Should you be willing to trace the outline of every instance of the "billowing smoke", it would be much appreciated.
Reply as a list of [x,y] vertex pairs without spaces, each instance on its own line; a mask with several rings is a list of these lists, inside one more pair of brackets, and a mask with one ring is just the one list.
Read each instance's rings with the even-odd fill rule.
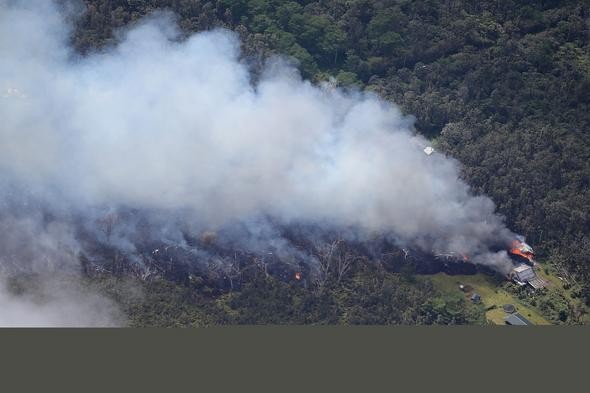
[[[70,27],[54,4],[0,0],[0,93],[0,168],[2,197],[13,206],[25,196],[53,215],[84,214],[123,207],[147,210],[166,217],[181,217],[184,226],[213,230],[260,222],[260,216],[278,225],[307,224],[316,227],[344,228],[359,237],[385,235],[400,245],[420,248],[426,251],[453,251],[469,255],[473,261],[505,270],[510,264],[505,253],[491,252],[495,244],[506,243],[513,235],[506,229],[490,198],[473,195],[459,176],[459,163],[441,154],[425,155],[421,148],[428,143],[412,132],[412,118],[402,115],[399,109],[371,94],[315,85],[301,79],[295,69],[280,59],[271,61],[255,83],[247,65],[240,60],[239,40],[234,33],[223,30],[200,33],[183,40],[170,14],[152,16],[122,34],[118,46],[81,57],[68,46]],[[164,220],[167,236],[175,237],[174,220]],[[60,239],[63,228],[51,228]]]
[[23,293],[16,292],[5,282],[0,282],[0,326],[5,327],[95,327],[118,326],[124,323],[124,317],[114,302],[95,292],[89,292],[76,281],[72,282],[69,278],[44,277],[30,282],[25,286],[17,288]]
[[80,265],[77,256],[79,244],[69,226],[56,221],[43,223],[43,218],[34,210],[23,216],[7,212],[4,205],[0,222],[0,319],[0,326],[24,326],[28,327],[43,326],[114,326],[124,323],[124,318],[114,302],[81,284],[79,273]]

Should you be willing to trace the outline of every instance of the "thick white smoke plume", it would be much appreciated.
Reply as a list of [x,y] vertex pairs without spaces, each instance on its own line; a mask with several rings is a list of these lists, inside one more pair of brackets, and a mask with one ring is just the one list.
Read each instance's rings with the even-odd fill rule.
[[0,0],[0,100],[0,174],[4,179],[2,191],[6,199],[15,187],[58,209],[85,211],[93,207],[124,206],[184,213],[204,228],[214,229],[264,214],[282,223],[300,222],[352,228],[360,234],[387,234],[400,244],[418,247],[428,251],[455,251],[470,255],[474,261],[504,270],[509,264],[506,254],[490,253],[490,247],[513,236],[494,212],[494,205],[489,198],[472,195],[467,185],[459,179],[458,163],[440,154],[426,155],[419,146],[426,142],[412,134],[412,118],[404,117],[396,107],[372,95],[316,86],[301,79],[294,69],[278,60],[269,65],[258,82],[253,84],[248,67],[239,61],[239,40],[229,30],[198,33],[182,41],[170,16],[151,17],[125,33],[117,47],[79,58],[67,44],[71,28],[51,2],[25,2]]

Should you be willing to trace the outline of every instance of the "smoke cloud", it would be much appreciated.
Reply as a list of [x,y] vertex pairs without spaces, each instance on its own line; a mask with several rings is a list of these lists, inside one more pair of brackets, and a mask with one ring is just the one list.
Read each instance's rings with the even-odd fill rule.
[[0,326],[21,326],[26,327],[49,326],[116,326],[124,323],[124,317],[114,302],[83,285],[80,279],[80,263],[77,257],[79,250],[79,244],[71,231],[71,227],[61,222],[52,221],[46,222],[37,211],[27,211],[26,215],[10,214],[3,208],[0,220],[0,314]]
[[0,326],[5,327],[97,327],[118,326],[124,323],[124,318],[116,304],[97,293],[89,293],[84,288],[69,281],[67,277],[55,278],[57,277],[44,277],[34,280],[34,287],[26,287],[22,289],[24,293],[15,293],[5,281],[0,284]]
[[[34,211],[32,204],[54,216],[87,215],[121,206],[149,210],[168,217],[181,217],[186,225],[215,230],[268,217],[280,224],[298,223],[345,228],[359,236],[386,235],[400,245],[418,247],[427,251],[453,251],[467,254],[475,261],[505,271],[510,264],[507,254],[491,251],[495,244],[508,242],[514,235],[506,229],[490,198],[474,195],[459,177],[459,163],[441,154],[426,155],[421,149],[429,143],[413,133],[413,119],[372,94],[314,85],[302,79],[294,68],[279,58],[271,61],[255,83],[247,65],[240,61],[239,37],[229,31],[221,30],[199,33],[182,40],[171,14],[154,15],[121,34],[121,40],[115,47],[81,57],[67,45],[71,29],[62,12],[51,2],[27,2],[0,0],[0,119],[0,166],[3,225],[13,228],[11,209]],[[28,216],[21,222],[33,236],[32,243],[47,243],[49,256],[55,243],[76,249],[76,241],[61,224],[36,224],[53,235],[45,239],[37,233]],[[5,251],[21,243],[17,231],[2,242]],[[43,260],[28,256],[11,264]],[[174,225],[166,227],[167,235],[174,237]]]

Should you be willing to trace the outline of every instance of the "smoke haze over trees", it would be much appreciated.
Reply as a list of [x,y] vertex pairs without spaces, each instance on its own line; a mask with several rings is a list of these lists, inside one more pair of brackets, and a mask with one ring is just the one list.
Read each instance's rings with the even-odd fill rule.
[[[112,252],[112,260],[136,257],[145,272],[145,251],[165,253],[151,244],[182,245],[186,257],[206,261],[208,268],[220,267],[222,276],[232,277],[232,264],[191,240],[215,230],[219,243],[253,252],[270,249],[274,258],[313,264],[318,284],[322,282],[322,270],[337,272],[336,261],[344,261],[346,256],[323,258],[326,246],[310,243],[312,229],[335,233],[352,243],[383,237],[393,245],[432,251],[456,251],[505,271],[509,265],[505,254],[495,252],[513,238],[487,196],[476,196],[460,178],[462,166],[442,154],[424,155],[425,139],[413,135],[413,128],[437,140],[438,146],[461,160],[466,180],[495,200],[511,226],[539,244],[560,263],[586,272],[588,212],[587,113],[583,87],[588,85],[586,8],[566,5],[561,8],[548,3],[516,14],[518,5],[411,2],[132,1],[85,1],[87,8],[69,5],[59,12],[50,4],[15,8],[2,1],[0,87],[7,92],[0,109],[3,118],[0,166],[3,193],[2,226],[27,221],[26,236],[47,240],[48,248],[60,244],[58,251],[41,248],[43,256],[60,253],[51,269],[58,270],[71,258],[76,266],[80,254],[88,256],[88,239],[97,239]],[[412,317],[398,317],[397,323],[428,323],[434,302],[426,303],[427,287],[412,294],[423,307]],[[18,265],[19,252],[38,274],[36,251],[21,247],[15,252],[3,252],[2,266]],[[292,242],[302,237],[275,228],[305,227],[304,251]],[[417,121],[372,93],[360,93],[354,88],[364,86],[399,105]],[[294,57],[302,74],[317,84],[303,81],[293,67],[276,54]],[[582,251],[569,256],[564,238],[582,247]],[[441,318],[438,323],[463,323],[470,318]],[[563,89],[558,75],[572,78],[571,89]],[[335,75],[337,84],[352,90],[334,89],[326,75]],[[239,35],[222,29],[190,35],[213,27],[232,27]],[[353,267],[348,273],[358,278],[368,273]],[[10,237],[3,251],[22,243]],[[241,296],[257,296],[256,290],[246,288]],[[165,7],[178,14],[150,12]],[[233,323],[255,323],[247,316]],[[411,294],[411,285],[398,282]],[[280,299],[281,284],[274,291]]]
[[590,219],[589,114],[589,6],[587,1],[540,1],[533,4],[527,1],[337,1],[151,1],[139,2],[94,0],[85,2],[89,7],[73,40],[81,51],[113,44],[113,30],[132,22],[150,11],[164,7],[177,13],[182,31],[191,32],[224,25],[240,32],[245,43],[244,51],[254,60],[262,54],[283,53],[297,58],[304,76],[322,80],[328,73],[336,76],[340,84],[365,86],[400,105],[404,112],[416,115],[416,127],[423,134],[436,137],[442,147],[462,162],[465,177],[475,189],[492,197],[511,228],[524,234],[541,255],[579,274],[583,282],[590,283],[589,238]]

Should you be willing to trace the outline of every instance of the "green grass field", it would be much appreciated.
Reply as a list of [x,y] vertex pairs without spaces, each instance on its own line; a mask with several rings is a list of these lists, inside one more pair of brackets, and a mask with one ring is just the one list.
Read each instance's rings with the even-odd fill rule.
[[[533,323],[539,325],[549,325],[550,323],[536,310],[521,303],[518,299],[498,286],[502,283],[501,279],[483,274],[469,275],[448,275],[444,273],[439,273],[428,277],[439,291],[447,293],[462,293],[468,301],[470,296],[474,292],[478,293],[481,297],[484,307],[490,307],[496,304],[497,308],[486,311],[486,318],[493,323],[499,325],[505,325],[504,318],[507,314],[502,310],[502,305],[507,304],[512,304],[516,307],[517,311],[528,319]],[[472,291],[466,293],[459,290],[459,284],[469,285],[473,288]]]

